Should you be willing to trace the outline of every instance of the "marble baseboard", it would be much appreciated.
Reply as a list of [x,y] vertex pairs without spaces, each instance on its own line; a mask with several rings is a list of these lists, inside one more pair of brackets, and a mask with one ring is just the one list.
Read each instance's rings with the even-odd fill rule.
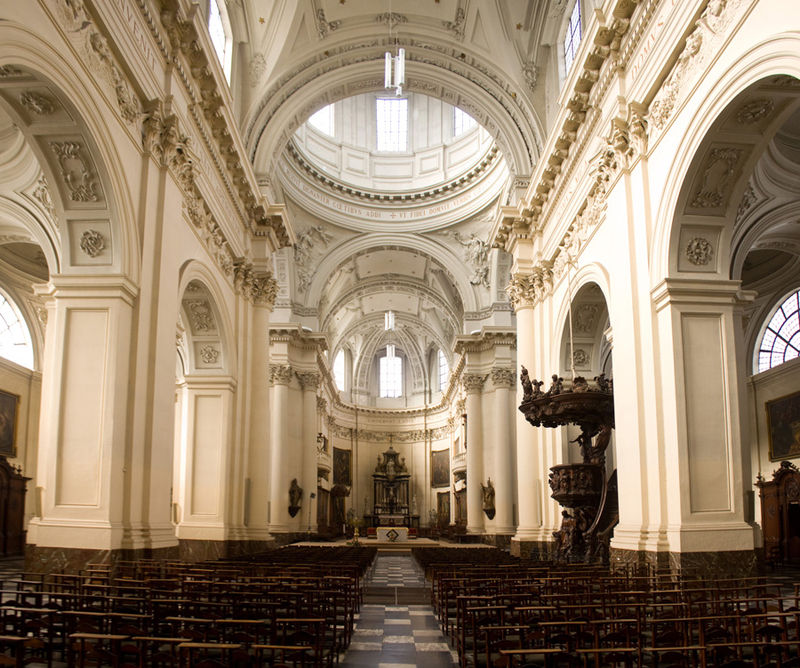
[[710,552],[655,552],[628,550],[612,548],[610,552],[610,563],[612,570],[645,571],[668,570],[676,574],[697,573],[710,576],[742,577],[752,575],[762,571],[763,561],[757,550]]
[[133,561],[145,559],[166,560],[180,560],[192,562],[234,557],[263,552],[278,547],[274,541],[226,541],[180,540],[177,546],[158,549],[136,549],[100,550],[52,547],[42,547],[34,545],[26,545],[25,556],[25,571],[35,573],[76,573],[92,564],[113,564],[119,561]]
[[310,535],[306,532],[294,532],[278,533],[271,534],[274,540],[273,549],[276,547],[281,547],[295,542],[307,540]]
[[158,549],[134,549],[104,550],[50,547],[43,547],[27,544],[25,551],[25,572],[40,573],[77,573],[88,565],[97,564],[113,564],[119,561],[134,561],[144,559],[179,559],[178,546]]
[[510,555],[524,559],[547,560],[552,558],[552,552],[554,543],[547,541],[524,541],[510,540]]
[[274,541],[222,541],[187,539],[180,539],[178,549],[179,559],[189,562],[196,562],[232,558],[254,554],[274,549],[279,545]]
[[511,545],[512,534],[483,534],[481,541],[482,543],[488,545],[504,550],[508,550]]

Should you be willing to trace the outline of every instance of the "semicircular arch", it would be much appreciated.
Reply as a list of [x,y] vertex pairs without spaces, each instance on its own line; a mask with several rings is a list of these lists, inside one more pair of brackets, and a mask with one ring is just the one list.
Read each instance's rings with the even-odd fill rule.
[[[461,108],[475,118],[493,137],[504,155],[512,173],[527,176],[537,161],[543,142],[543,128],[534,109],[520,96],[513,95],[501,73],[495,71],[491,64],[474,56],[467,59],[461,49],[444,47],[432,50],[423,41],[410,39],[397,45],[406,49],[407,68],[413,64],[413,76],[409,74],[405,89],[437,98]],[[383,66],[385,45],[375,42],[368,45],[345,46],[313,55],[305,67],[279,81],[262,95],[262,101],[251,114],[246,123],[245,141],[257,173],[271,173],[274,167],[273,162],[282,152],[295,130],[320,108],[344,98],[369,92],[384,91]]]

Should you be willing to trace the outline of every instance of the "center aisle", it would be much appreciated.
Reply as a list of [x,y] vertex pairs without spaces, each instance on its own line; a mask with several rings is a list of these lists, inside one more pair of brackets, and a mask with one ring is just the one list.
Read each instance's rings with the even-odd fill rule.
[[[451,668],[457,664],[457,654],[451,650],[442,633],[430,604],[404,605],[386,605],[365,603],[357,615],[353,638],[341,662],[341,668],[365,667],[386,668]],[[367,579],[364,598],[369,598],[371,588],[383,590],[387,587],[419,587],[424,585],[424,574],[410,555],[378,555]]]

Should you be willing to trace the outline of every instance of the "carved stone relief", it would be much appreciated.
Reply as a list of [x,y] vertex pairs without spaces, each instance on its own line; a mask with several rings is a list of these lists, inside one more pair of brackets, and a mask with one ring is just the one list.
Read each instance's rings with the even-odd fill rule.
[[515,386],[516,377],[515,370],[508,368],[492,368],[490,374],[492,382],[495,387],[511,388]]
[[52,217],[55,213],[55,209],[47,181],[44,175],[40,175],[36,185],[32,193],[32,195],[47,211]]
[[588,368],[590,364],[590,355],[587,351],[582,348],[578,348],[573,351],[572,358],[572,363],[575,367],[580,368]]
[[713,247],[707,239],[700,237],[695,237],[687,244],[685,252],[688,260],[693,264],[699,266],[708,265],[712,258],[713,254]]
[[300,292],[305,292],[310,285],[317,267],[314,259],[322,254],[334,237],[321,225],[317,225],[308,229],[298,236],[294,251],[295,262],[298,282],[298,288]]
[[76,141],[69,141],[59,142],[53,141],[48,144],[58,160],[62,178],[67,189],[70,199],[75,202],[97,202],[99,197],[98,193],[99,187],[89,161],[85,155],[83,145]]
[[97,257],[105,248],[105,240],[102,234],[96,230],[90,229],[84,231],[80,239],[79,245],[82,251],[91,258]]
[[53,114],[56,109],[56,105],[54,101],[48,97],[35,91],[27,91],[20,94],[19,99],[20,104],[31,113],[38,116],[45,116]]
[[205,344],[200,349],[200,358],[205,365],[212,365],[216,364],[219,358],[220,352],[213,344]]
[[183,301],[188,314],[192,328],[193,333],[207,333],[216,331],[216,327],[212,309],[210,303],[205,299],[192,299]]
[[573,313],[575,332],[583,334],[593,333],[595,329],[598,316],[602,305],[589,303],[583,303],[574,308]]
[[291,382],[294,372],[291,366],[287,365],[270,365],[270,383],[274,385],[287,385]]
[[489,280],[489,269],[488,254],[490,249],[489,245],[474,234],[465,235],[453,230],[450,235],[464,247],[465,251],[465,256],[473,271],[470,281],[472,285],[480,285],[488,289],[490,285]]
[[743,153],[743,149],[727,147],[719,147],[711,150],[699,175],[699,183],[696,187],[689,206],[699,209],[713,209],[721,207],[725,204],[725,198],[737,166]]
[[267,65],[265,55],[258,53],[252,57],[248,67],[249,83],[251,88],[255,88],[260,82],[266,69]]
[[739,124],[744,125],[750,125],[756,123],[771,114],[775,108],[774,101],[769,98],[757,98],[742,105],[736,113],[736,119]]

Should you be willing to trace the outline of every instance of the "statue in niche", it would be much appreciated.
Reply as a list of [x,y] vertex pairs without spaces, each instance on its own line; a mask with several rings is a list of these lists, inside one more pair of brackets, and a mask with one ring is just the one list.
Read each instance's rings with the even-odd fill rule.
[[301,499],[303,494],[303,490],[299,485],[295,477],[291,482],[289,490],[289,506],[288,510],[291,517],[295,517],[300,508]]
[[483,511],[489,519],[493,519],[495,515],[495,490],[490,477],[485,486],[481,483],[483,502]]

